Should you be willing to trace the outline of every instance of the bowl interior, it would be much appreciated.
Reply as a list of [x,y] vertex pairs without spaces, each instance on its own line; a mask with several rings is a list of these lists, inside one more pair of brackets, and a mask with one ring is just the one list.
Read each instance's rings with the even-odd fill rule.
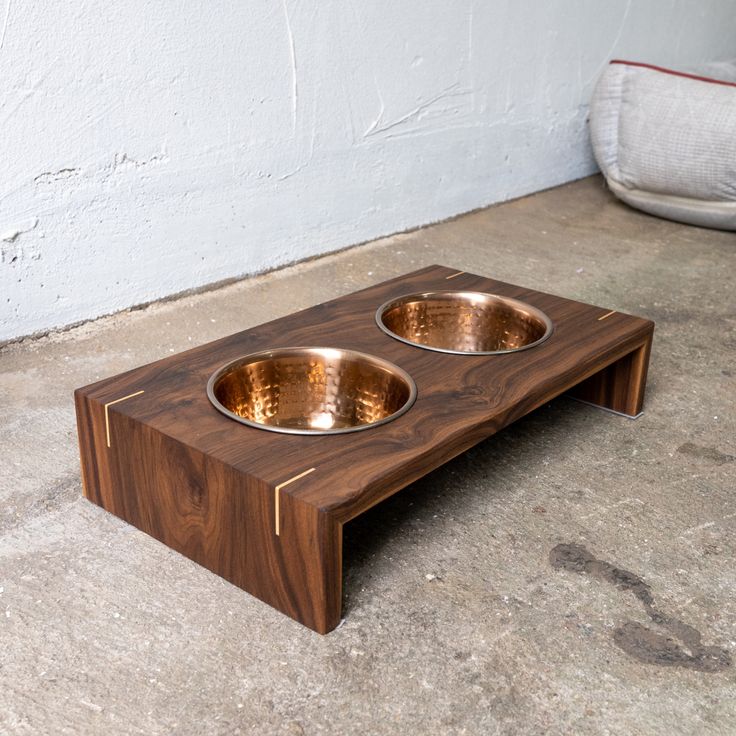
[[379,309],[377,320],[380,327],[394,337],[417,346],[446,352],[491,354],[516,351],[532,347],[547,338],[552,333],[552,323],[544,313],[532,306],[520,301],[496,295],[477,292],[446,291],[407,295],[391,301]]
[[208,394],[215,407],[232,418],[247,424],[275,431],[303,434],[327,434],[367,428],[394,419],[410,407],[416,395],[415,383],[404,371],[387,361],[363,353],[327,348],[284,348],[244,357],[220,369],[210,380]]

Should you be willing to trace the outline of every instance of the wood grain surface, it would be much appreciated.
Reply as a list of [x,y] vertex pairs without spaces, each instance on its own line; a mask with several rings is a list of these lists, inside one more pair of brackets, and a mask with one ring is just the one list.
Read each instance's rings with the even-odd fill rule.
[[[643,319],[440,266],[432,266],[92,384],[75,392],[85,495],[94,502],[318,632],[326,633],[340,620],[342,525],[403,487],[556,396],[568,391],[586,401],[633,416],[641,411],[654,323]],[[413,377],[419,390],[416,403],[406,414],[387,424],[359,433],[325,436],[281,435],[239,424],[215,411],[204,392],[209,376],[223,364],[251,352],[285,346],[335,347],[368,352],[397,364]],[[518,298],[543,310],[555,324],[551,338],[530,350],[494,356],[452,355],[423,350],[388,337],[374,323],[376,308],[389,299],[412,292],[443,289],[477,290]]]

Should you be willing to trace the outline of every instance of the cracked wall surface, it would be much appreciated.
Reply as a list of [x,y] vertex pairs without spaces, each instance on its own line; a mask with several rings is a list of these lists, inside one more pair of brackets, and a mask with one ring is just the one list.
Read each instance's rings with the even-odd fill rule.
[[0,195],[0,341],[78,322],[224,279],[251,274],[575,179],[594,171],[586,130],[587,103],[597,76],[612,55],[684,68],[735,56],[736,18],[731,3],[716,0],[589,3],[571,0],[539,4],[502,0],[420,4],[265,2],[189,7],[129,0],[111,5],[86,2],[38,4],[0,0],[0,158],[4,167]]

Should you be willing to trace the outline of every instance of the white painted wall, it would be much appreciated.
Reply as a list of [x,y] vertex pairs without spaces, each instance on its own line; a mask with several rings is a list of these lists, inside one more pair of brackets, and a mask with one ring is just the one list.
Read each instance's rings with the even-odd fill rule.
[[612,54],[680,67],[736,56],[736,11],[731,0],[650,0],[646,2],[575,0],[468,0],[419,2],[304,0],[193,3],[134,0],[33,2],[0,0],[0,249],[0,340],[61,326],[233,276],[249,274],[574,179],[594,172],[585,125],[588,98],[597,75]]

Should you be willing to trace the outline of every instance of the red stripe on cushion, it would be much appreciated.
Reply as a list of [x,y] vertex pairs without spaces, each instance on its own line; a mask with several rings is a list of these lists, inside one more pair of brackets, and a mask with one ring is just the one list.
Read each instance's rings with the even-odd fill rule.
[[736,87],[736,83],[716,79],[673,70],[646,63],[614,59],[609,63],[644,68],[672,75],[720,85]]

